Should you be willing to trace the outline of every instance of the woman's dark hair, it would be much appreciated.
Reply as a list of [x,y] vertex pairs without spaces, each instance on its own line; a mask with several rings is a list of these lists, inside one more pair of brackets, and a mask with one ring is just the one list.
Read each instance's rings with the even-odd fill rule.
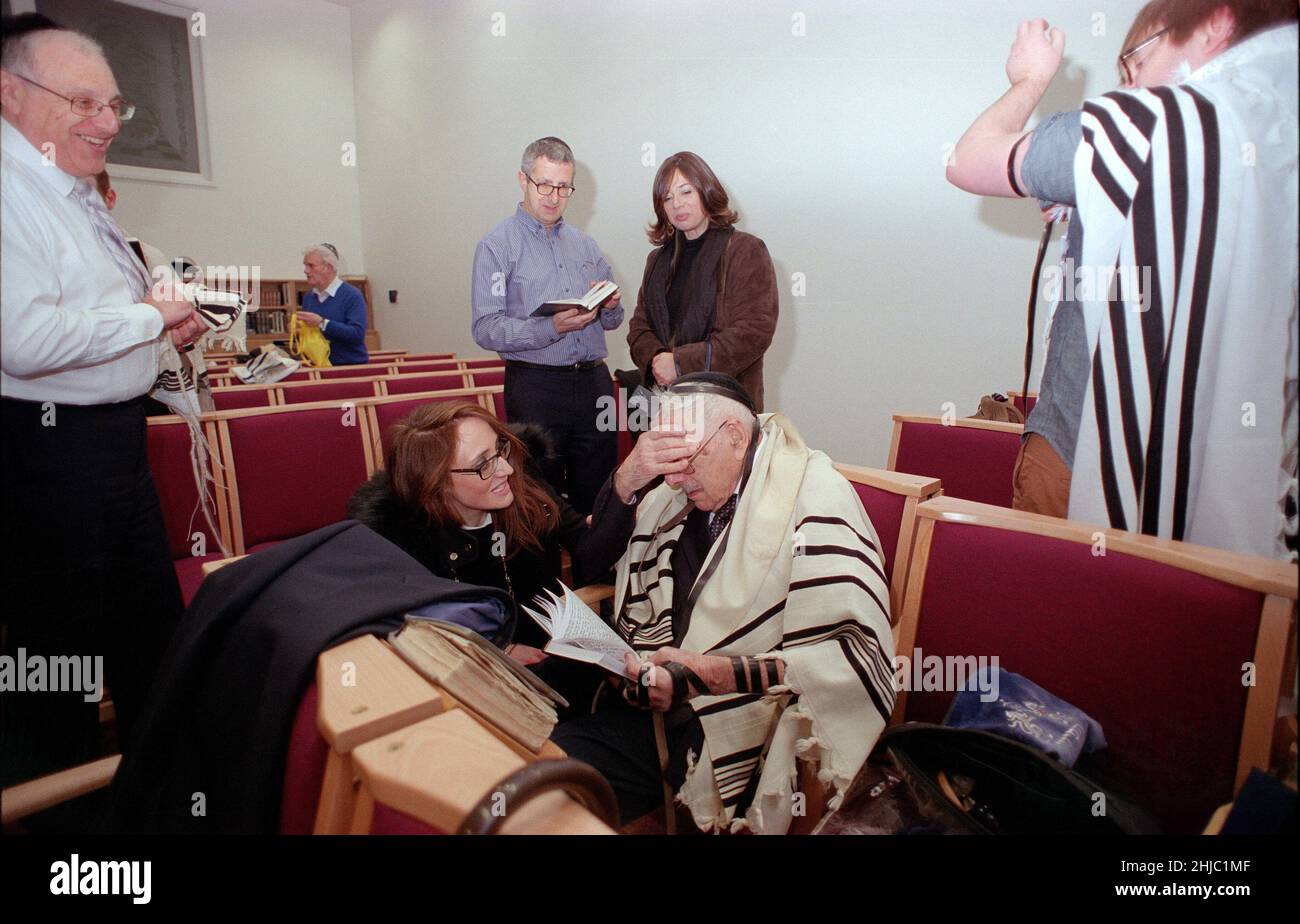
[[457,443],[458,423],[474,417],[489,425],[498,437],[511,443],[510,458],[514,471],[507,479],[514,497],[513,504],[492,514],[506,537],[509,558],[523,546],[541,551],[541,536],[558,525],[558,516],[547,492],[527,471],[527,448],[509,429],[488,411],[473,403],[461,401],[426,404],[417,408],[391,431],[384,463],[395,494],[404,504],[424,511],[430,523],[459,524],[459,519],[452,504],[452,477],[476,477],[450,474]]
[[684,180],[694,187],[699,194],[711,227],[730,228],[738,221],[738,214],[730,208],[727,192],[712,170],[702,158],[688,150],[674,154],[665,159],[657,171],[652,187],[652,204],[657,222],[648,227],[647,233],[651,243],[657,247],[672,238],[676,230],[669,219],[664,206],[664,200],[669,190],[669,184],[675,172],[680,171]]

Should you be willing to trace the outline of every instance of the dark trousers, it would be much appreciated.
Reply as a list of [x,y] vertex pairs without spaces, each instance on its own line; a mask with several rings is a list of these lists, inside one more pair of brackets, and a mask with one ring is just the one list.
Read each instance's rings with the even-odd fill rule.
[[[26,659],[77,656],[103,656],[102,682],[111,688],[119,738],[124,748],[183,607],[158,500],[147,459],[144,402],[91,406],[56,405],[0,399],[0,459],[3,523],[9,539],[3,567],[4,654],[18,661],[21,648]],[[5,785],[98,757],[98,702],[86,702],[84,691],[40,692],[4,692],[0,775]]]
[[544,472],[556,489],[567,496],[570,504],[581,514],[590,514],[597,492],[614,469],[617,457],[617,427],[598,430],[599,419],[617,420],[616,410],[601,411],[614,400],[613,381],[604,362],[585,370],[562,366],[539,368],[508,363],[505,373],[504,395],[507,419],[511,422],[528,422],[538,424],[549,431],[559,457],[558,469]]
[[[554,729],[550,738],[572,758],[588,763],[606,778],[617,796],[622,824],[626,824],[664,805],[663,776],[650,712],[627,705],[618,693],[612,691],[603,697],[602,708],[595,713],[562,723]],[[700,755],[704,739],[703,728],[690,705],[682,705],[664,715],[669,757],[666,779],[675,792],[685,780],[688,750]]]

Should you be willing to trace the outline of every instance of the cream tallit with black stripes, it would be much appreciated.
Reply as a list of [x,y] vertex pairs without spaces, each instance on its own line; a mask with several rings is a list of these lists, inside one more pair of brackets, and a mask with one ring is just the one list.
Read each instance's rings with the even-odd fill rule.
[[1097,286],[1082,303],[1093,362],[1076,451],[1070,502],[1070,518],[1269,557],[1288,557],[1286,534],[1295,535],[1294,515],[1287,519],[1287,496],[1295,497],[1297,418],[1297,28],[1292,24],[1263,32],[1222,53],[1177,86],[1114,92],[1085,102],[1074,173],[1083,237],[1081,265],[1099,272],[1114,268],[1115,287]]
[[[703,753],[695,756],[678,796],[703,830],[750,829],[758,833],[784,833],[801,802],[795,797],[796,757],[817,761],[820,779],[831,786],[833,807],[882,733],[894,703],[888,593],[877,537],[853,489],[822,452],[810,450],[784,415],[760,415],[763,437],[733,519],[711,548],[697,579],[688,627],[679,648],[714,655],[778,655],[786,663],[786,684],[766,695],[698,696],[690,701],[706,733]],[[680,520],[689,503],[683,494],[662,484],[639,503],[633,539],[618,566],[615,628],[638,651],[649,652],[674,642],[671,556],[684,526]]]

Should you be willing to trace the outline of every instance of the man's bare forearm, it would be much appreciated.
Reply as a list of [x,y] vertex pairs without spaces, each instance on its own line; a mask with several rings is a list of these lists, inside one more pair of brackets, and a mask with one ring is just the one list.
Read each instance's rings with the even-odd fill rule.
[[948,180],[963,190],[979,195],[1016,196],[1007,177],[1007,159],[1013,146],[1023,133],[1025,125],[1044,95],[1049,84],[1032,80],[1024,80],[1012,86],[974,121],[958,142],[947,170]]

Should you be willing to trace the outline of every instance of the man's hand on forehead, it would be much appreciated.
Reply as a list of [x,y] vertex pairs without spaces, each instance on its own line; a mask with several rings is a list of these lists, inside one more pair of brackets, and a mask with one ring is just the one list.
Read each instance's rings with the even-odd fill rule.
[[702,409],[697,402],[685,402],[669,399],[662,401],[651,432],[676,433],[682,435],[687,441],[698,444],[706,438],[705,416]]
[[637,491],[658,477],[680,473],[687,467],[687,463],[699,444],[689,440],[685,431],[662,429],[657,427],[642,434],[631,452],[614,474],[614,489],[625,503]]

